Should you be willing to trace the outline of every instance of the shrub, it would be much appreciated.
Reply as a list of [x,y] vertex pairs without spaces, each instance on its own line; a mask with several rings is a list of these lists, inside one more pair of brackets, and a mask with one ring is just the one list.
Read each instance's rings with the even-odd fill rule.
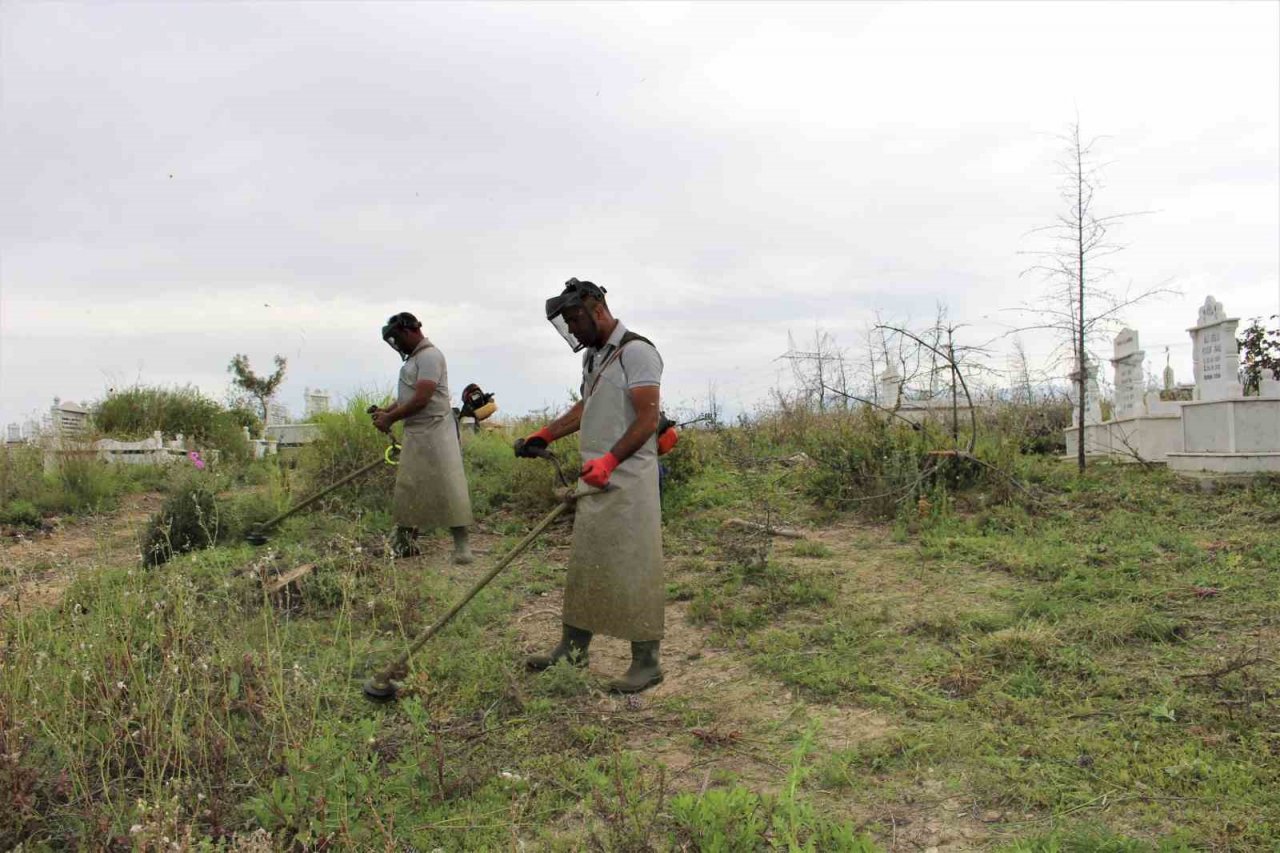
[[153,566],[165,563],[175,555],[210,546],[221,540],[225,540],[229,531],[225,527],[215,494],[209,483],[192,480],[168,496],[158,513],[149,520],[141,535],[141,548],[144,565]]
[[[302,494],[312,494],[384,455],[388,444],[387,437],[375,429],[366,410],[371,400],[358,396],[343,410],[322,414],[314,419],[321,429],[317,440],[303,447],[298,455],[298,471],[301,477]],[[390,509],[395,477],[395,468],[389,465],[379,467],[346,486],[321,503],[325,510],[358,515],[368,512],[386,512]]]
[[892,517],[904,501],[912,499],[925,485],[922,476],[925,450],[929,448],[930,426],[917,430],[904,423],[881,416],[867,406],[851,411],[829,413],[809,426],[801,436],[802,449],[815,462],[805,479],[805,490],[819,505],[832,509],[857,509],[877,517]]
[[67,452],[60,452],[57,456],[52,478],[54,488],[46,493],[44,500],[45,508],[56,511],[85,512],[95,512],[109,507],[117,496],[125,487],[125,480],[114,467],[98,459],[93,451],[74,449]]
[[17,499],[4,506],[0,511],[0,523],[18,526],[38,527],[41,523],[41,514],[37,508],[32,502],[22,499]]
[[38,447],[27,445],[12,447],[0,447],[0,506],[17,499],[23,499],[34,502],[45,489],[43,470],[43,453]]
[[249,426],[254,432],[260,428],[260,422],[252,412],[241,408],[226,409],[190,386],[172,389],[136,386],[120,391],[114,391],[94,406],[92,416],[95,427],[108,436],[122,440],[135,440],[147,437],[158,430],[166,436],[172,436],[180,433],[200,446],[219,450],[230,459],[248,459],[249,447],[243,436],[243,426]]

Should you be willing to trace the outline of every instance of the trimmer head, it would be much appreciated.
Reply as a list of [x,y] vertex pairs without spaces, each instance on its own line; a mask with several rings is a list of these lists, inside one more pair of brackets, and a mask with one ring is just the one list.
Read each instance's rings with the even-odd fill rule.
[[269,537],[266,531],[259,525],[254,525],[245,536],[245,540],[252,545],[259,546],[266,545],[269,541]]
[[378,676],[372,676],[364,682],[362,689],[364,696],[374,702],[389,702],[396,700],[397,689],[389,679],[382,679]]

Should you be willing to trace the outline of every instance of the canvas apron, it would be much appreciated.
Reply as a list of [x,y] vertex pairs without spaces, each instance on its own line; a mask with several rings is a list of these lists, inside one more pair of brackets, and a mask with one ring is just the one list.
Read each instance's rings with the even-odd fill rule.
[[[396,525],[423,529],[470,526],[473,520],[467,483],[463,466],[456,419],[446,400],[433,399],[424,413],[405,421],[393,500],[393,515]],[[423,347],[431,345],[424,341]]]
[[[659,496],[656,440],[652,435],[637,452],[622,462],[610,478],[611,491],[582,498],[577,502],[562,621],[571,626],[631,641],[660,640],[663,636],[665,591],[663,581],[661,518]],[[607,454],[636,417],[620,358],[613,358],[586,379],[584,389],[591,389],[585,398],[580,430],[581,455],[584,462]],[[579,482],[579,494],[594,490]]]

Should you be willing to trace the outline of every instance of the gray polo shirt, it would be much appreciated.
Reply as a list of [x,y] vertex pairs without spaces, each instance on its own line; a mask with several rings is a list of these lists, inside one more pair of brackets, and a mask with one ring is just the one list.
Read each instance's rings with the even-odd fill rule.
[[397,404],[403,404],[412,400],[416,383],[423,380],[435,382],[436,388],[426,407],[402,421],[408,427],[427,422],[452,413],[449,393],[446,362],[442,352],[425,338],[401,366],[397,391]]
[[[631,341],[623,349],[618,359],[625,376],[628,389],[646,386],[660,386],[664,364],[661,357],[654,346],[644,341]],[[581,392],[584,397],[590,389],[596,371],[609,361],[627,330],[624,324],[619,320],[605,345],[599,348],[587,348],[583,357],[583,384]]]

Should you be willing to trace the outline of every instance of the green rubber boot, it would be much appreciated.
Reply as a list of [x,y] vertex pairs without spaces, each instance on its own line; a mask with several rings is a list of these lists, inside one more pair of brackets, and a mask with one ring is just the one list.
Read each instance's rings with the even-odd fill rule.
[[609,688],[612,692],[628,694],[641,692],[663,681],[663,674],[659,665],[659,653],[660,641],[633,641],[631,645],[632,653],[632,662],[627,672],[621,678],[610,681]]
[[561,642],[549,653],[529,656],[526,660],[527,668],[534,671],[543,671],[559,661],[566,658],[576,666],[586,668],[588,661],[588,647],[592,636],[591,632],[564,623]]
[[460,565],[466,565],[472,563],[474,559],[469,543],[468,528],[464,526],[451,528],[454,543],[453,558],[454,563]]

